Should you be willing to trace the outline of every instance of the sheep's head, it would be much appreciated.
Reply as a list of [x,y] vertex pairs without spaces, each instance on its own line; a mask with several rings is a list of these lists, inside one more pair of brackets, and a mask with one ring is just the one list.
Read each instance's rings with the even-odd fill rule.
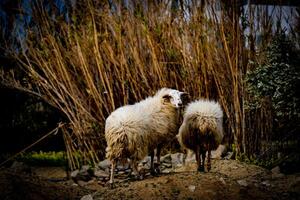
[[188,94],[187,93],[176,90],[171,90],[166,94],[162,96],[164,97],[162,97],[164,101],[165,102],[170,103],[176,108],[180,108],[187,104],[187,98]]

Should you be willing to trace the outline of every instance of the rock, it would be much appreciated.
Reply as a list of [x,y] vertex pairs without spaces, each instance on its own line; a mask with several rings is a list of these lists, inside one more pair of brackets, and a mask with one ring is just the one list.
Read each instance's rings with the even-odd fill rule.
[[280,168],[281,167],[277,166],[275,167],[271,170],[272,174],[272,178],[280,178],[284,176],[285,175],[280,172]]
[[95,183],[95,179],[92,179],[88,181],[87,184],[91,184]]
[[214,159],[221,159],[224,154],[226,153],[226,146],[224,145],[219,145],[217,149],[215,150],[217,151],[213,151],[211,152],[212,154],[212,156],[210,156]]
[[189,150],[187,153],[187,155],[185,161],[187,163],[197,162],[196,161],[195,153],[193,153],[193,152]]
[[93,200],[93,198],[91,194],[87,194],[89,195],[86,195],[80,198],[82,199],[79,200]]
[[239,168],[236,166],[233,166],[230,168],[235,170]]
[[77,174],[78,176],[79,170],[78,169],[76,170],[71,172],[71,178],[76,178]]
[[196,186],[194,185],[189,185],[188,189],[192,192],[194,192],[196,188]]
[[184,165],[180,163],[175,166],[176,167],[178,168],[183,166]]
[[10,168],[16,173],[21,173],[19,172],[26,173],[32,173],[32,171],[30,167],[31,166],[29,166],[22,162],[14,161]]
[[110,167],[111,163],[107,158],[106,160],[104,160],[98,163],[99,168],[103,169],[104,170],[108,169]]
[[[149,156],[145,157],[141,162],[140,161],[138,166],[141,168],[146,167],[146,168],[150,168],[151,161],[151,157]],[[156,155],[154,158],[154,163],[156,160]]]
[[123,182],[123,187],[128,187],[130,185],[128,184],[130,183],[126,182],[124,184]]
[[92,176],[93,174],[93,172],[92,168],[88,165],[83,165],[79,171],[79,174],[83,176]]
[[212,190],[205,190],[205,192],[210,194],[214,196],[217,194],[217,193]]
[[72,185],[77,183],[73,183],[75,182],[71,179],[65,181],[61,184],[66,185]]
[[129,163],[127,163],[123,165],[118,165],[117,167],[118,171],[127,171],[125,170],[129,169]]
[[223,177],[221,177],[220,180],[222,183],[222,184],[226,185],[226,183]]
[[94,176],[99,177],[109,177],[109,174],[103,170],[99,169],[95,169],[94,172]]
[[83,165],[81,168],[80,172],[88,172],[90,170],[90,166],[88,165]]
[[149,156],[145,157],[141,162],[143,165],[147,165],[146,164],[151,162],[151,157]]
[[125,171],[120,171],[116,174],[119,175],[117,176],[124,175],[127,173]]
[[82,187],[87,185],[89,183],[81,180],[79,180],[78,179],[77,184]]
[[174,172],[170,169],[163,169],[161,172],[161,173],[168,174],[172,172]]
[[89,180],[90,180],[94,173],[93,169],[89,166],[87,165],[83,165],[79,172],[80,177],[81,176],[84,176],[85,180],[87,178]]
[[272,174],[279,174],[280,172],[280,168],[281,167],[277,166],[275,167],[271,170]]
[[283,173],[278,173],[280,174],[272,174],[272,179],[279,178],[281,178],[285,176]]
[[269,187],[270,186],[272,185],[270,183],[267,179],[265,182],[264,180],[261,184]]
[[147,177],[151,175],[151,174],[152,173],[148,172],[144,175]]
[[227,152],[227,153],[224,158],[224,159],[228,160],[233,158],[234,154],[233,152]]
[[167,154],[161,158],[161,163],[172,163],[172,159],[171,154]]
[[110,168],[106,168],[105,171],[108,175],[110,172]]
[[84,165],[80,170],[76,170],[72,172],[71,173],[71,178],[76,182],[80,181],[78,180],[84,181],[88,181],[92,179],[94,171],[93,173],[93,171],[90,166],[86,165]]
[[239,180],[236,182],[240,185],[245,187],[248,186],[248,182],[247,184],[246,180]]
[[182,165],[184,157],[184,154],[182,153],[173,153],[175,154],[171,154],[172,165],[177,166],[181,164]]
[[162,163],[164,164],[161,164],[167,168],[172,168],[172,163]]
[[170,180],[169,178],[162,181],[163,184],[167,184],[167,183],[171,182],[171,178]]

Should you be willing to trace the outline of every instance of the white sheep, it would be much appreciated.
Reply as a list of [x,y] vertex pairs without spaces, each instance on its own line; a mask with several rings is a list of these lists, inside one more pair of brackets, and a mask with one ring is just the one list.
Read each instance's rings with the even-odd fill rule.
[[185,110],[183,122],[180,128],[177,136],[176,136],[181,146],[185,149],[194,151],[196,155],[196,159],[198,167],[198,171],[204,171],[204,166],[206,154],[206,150],[208,152],[207,165],[207,171],[210,171],[211,167],[210,156],[211,158],[211,150],[216,149],[221,142],[223,138],[223,128],[222,124],[223,120],[223,112],[219,103],[213,101],[203,100],[199,100],[189,104]]
[[139,175],[137,167],[139,162],[150,152],[151,154],[151,172],[155,171],[153,162],[154,154],[154,149],[157,149],[157,158],[158,166],[160,163],[160,153],[162,146],[173,139],[177,133],[180,125],[179,122],[180,109],[183,103],[182,98],[186,93],[177,90],[166,88],[162,88],[153,96],[139,102],[133,105],[127,105],[117,109],[106,119],[105,130],[105,136],[107,143],[106,156],[111,162],[111,169],[110,184],[113,184],[114,180],[114,172],[117,162],[126,162],[129,158],[131,167],[136,175]]

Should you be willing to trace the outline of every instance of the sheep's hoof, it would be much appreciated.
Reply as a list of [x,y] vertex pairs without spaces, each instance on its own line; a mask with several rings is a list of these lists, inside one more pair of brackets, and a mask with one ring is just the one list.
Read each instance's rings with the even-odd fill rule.
[[205,166],[202,166],[198,167],[198,172],[205,172],[204,167]]
[[156,174],[160,174],[161,172],[160,168],[160,164],[156,163],[154,165],[154,170]]
[[211,166],[207,166],[207,171],[209,172],[211,170]]
[[158,166],[154,167],[156,168],[152,168],[150,169],[150,173],[152,176],[156,176],[160,174],[161,172],[160,167]]
[[156,167],[158,168],[154,168],[156,169],[154,170],[156,174],[160,174],[161,172],[160,167]]
[[138,180],[143,180],[144,179],[144,175],[140,175],[136,178],[138,178]]
[[130,177],[130,179],[135,180],[143,180],[144,176],[143,178],[143,175],[139,174],[131,174]]
[[143,175],[136,175],[132,178],[135,180],[143,180]]
[[111,182],[108,182],[107,185],[110,189],[112,189],[116,188],[116,187],[115,183]]
[[153,176],[158,176],[160,173],[160,169],[158,168],[156,169],[154,169],[150,170],[150,174]]
[[150,173],[152,176],[156,176],[156,170],[154,169],[150,169]]

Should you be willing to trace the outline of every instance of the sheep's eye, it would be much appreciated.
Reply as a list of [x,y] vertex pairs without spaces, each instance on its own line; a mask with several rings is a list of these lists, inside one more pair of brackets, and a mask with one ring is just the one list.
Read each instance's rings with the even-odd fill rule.
[[165,95],[164,94],[163,99],[168,100],[172,99],[171,98],[171,96],[169,95]]

